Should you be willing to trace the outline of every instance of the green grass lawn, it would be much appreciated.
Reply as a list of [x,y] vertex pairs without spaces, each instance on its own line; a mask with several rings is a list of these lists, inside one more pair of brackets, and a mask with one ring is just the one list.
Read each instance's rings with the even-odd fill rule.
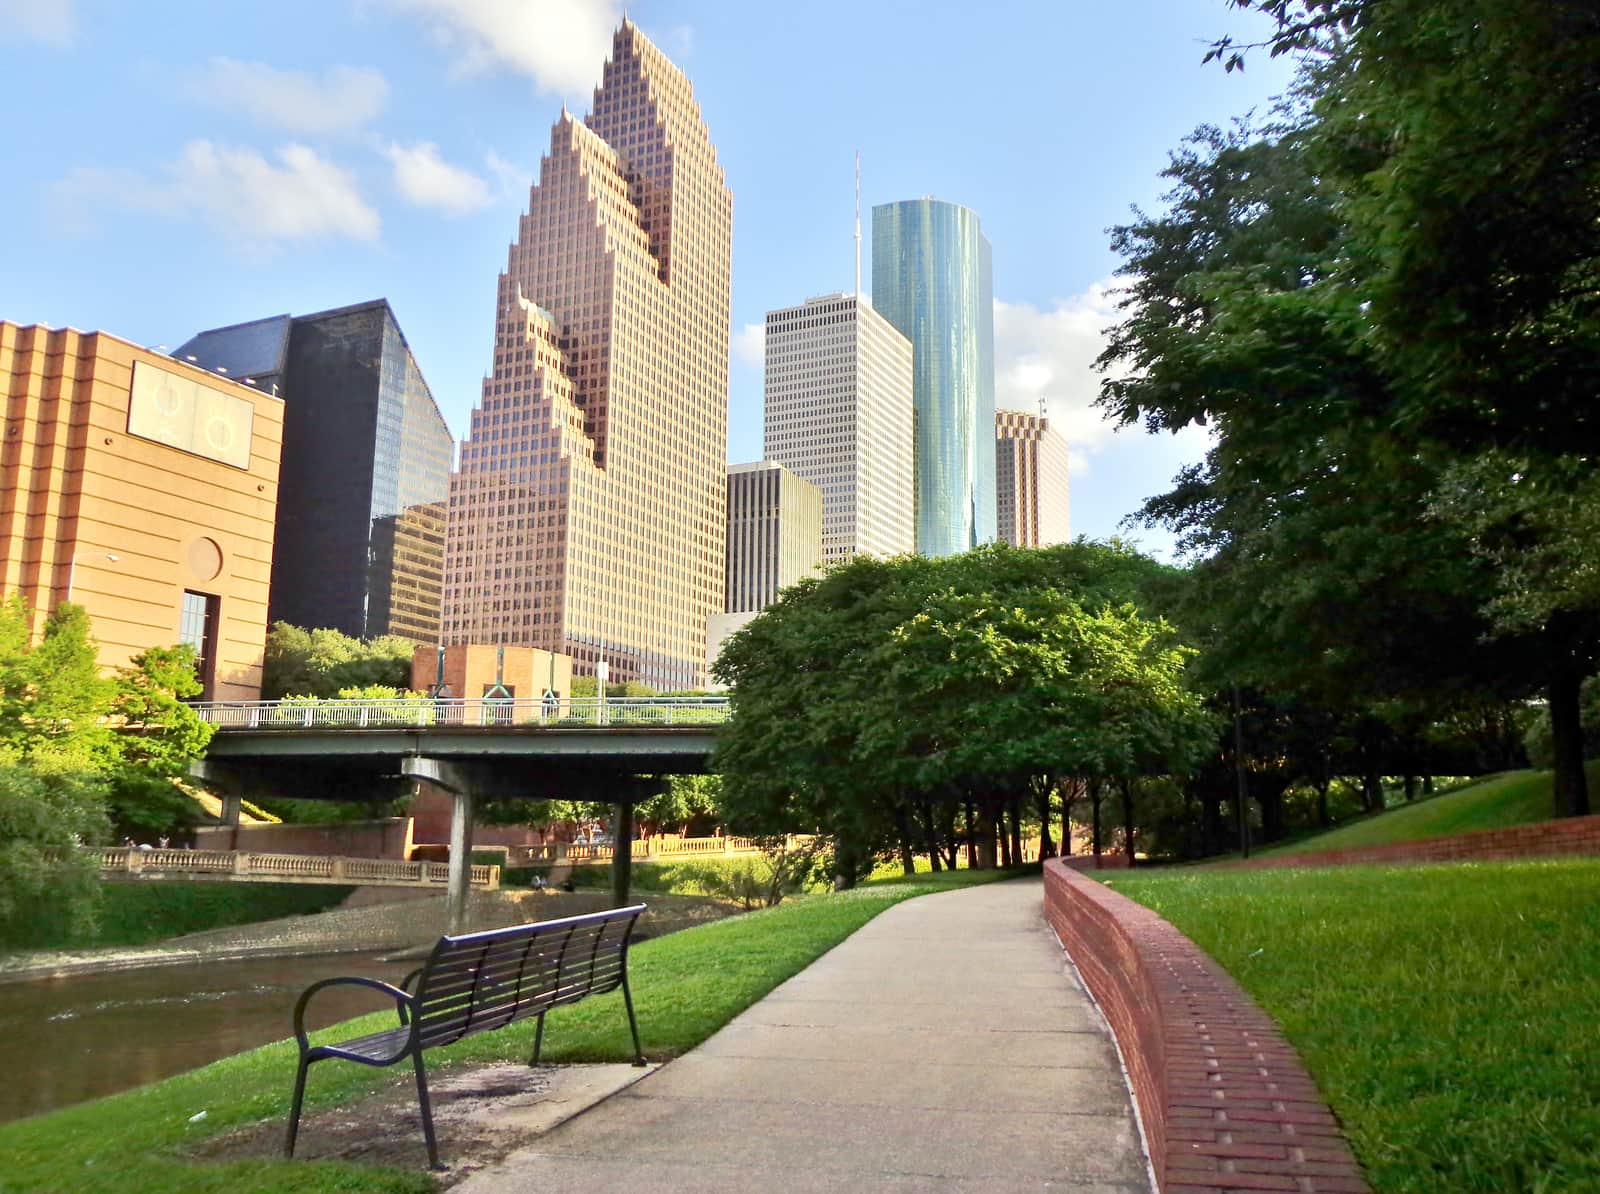
[[[1470,785],[1411,804],[1404,805],[1301,840],[1260,850],[1261,855],[1309,852],[1386,844],[1550,820],[1554,809],[1550,771],[1523,770],[1497,774]],[[1593,761],[1587,769],[1591,791],[1600,786],[1600,761]]]
[[87,934],[68,933],[62,925],[40,925],[23,940],[0,941],[0,951],[9,948],[39,949],[141,945],[189,933],[326,910],[341,903],[353,890],[350,886],[210,882],[202,881],[103,881],[95,932]]
[[1600,861],[1576,861],[1228,872],[1187,870],[1116,876],[1109,885],[1158,911],[1220,962],[1284,1028],[1342,1122],[1377,1192],[1600,1191]]
[[[149,1086],[0,1127],[0,1192],[139,1194],[262,1194],[293,1191],[418,1192],[433,1189],[426,1172],[316,1162],[193,1163],[176,1155],[187,1142],[256,1120],[286,1117],[296,1053],[291,1041],[273,1044]],[[1005,877],[995,872],[961,872],[788,901],[776,907],[644,942],[631,952],[630,979],[646,1054],[655,1061],[683,1053],[892,904],[929,891]],[[556,1010],[548,1019],[543,1052],[549,1061],[625,1061],[633,1055],[619,993]],[[469,1061],[525,1060],[532,1050],[532,1021],[429,1053],[429,1070]],[[307,1099],[307,1111],[349,1099],[393,1079],[395,1073],[336,1063],[313,1068]],[[393,1026],[392,1010],[330,1030],[333,1039]],[[116,1064],[116,1043],[106,1042],[106,1064]],[[207,1114],[198,1125],[188,1122],[200,1110]]]

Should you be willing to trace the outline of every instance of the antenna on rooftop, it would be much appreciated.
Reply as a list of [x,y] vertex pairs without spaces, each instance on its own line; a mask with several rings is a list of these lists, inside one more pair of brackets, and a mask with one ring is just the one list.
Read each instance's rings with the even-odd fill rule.
[[854,233],[855,255],[855,280],[854,293],[859,304],[862,291],[861,282],[861,227],[860,204],[860,152],[858,149],[855,153],[855,218]]

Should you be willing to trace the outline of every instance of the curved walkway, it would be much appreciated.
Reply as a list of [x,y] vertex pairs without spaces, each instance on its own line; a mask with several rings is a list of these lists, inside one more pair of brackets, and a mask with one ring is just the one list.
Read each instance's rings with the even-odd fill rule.
[[1063,954],[1042,919],[1039,880],[993,884],[921,897],[896,905],[684,1056],[456,1188],[457,1194],[582,1190],[587,1194],[743,1194],[757,1190],[796,1194],[826,1191],[962,1194],[1040,1190],[1128,1194],[1148,1190],[1147,1168],[1117,1057],[1100,1016],[1064,968]]

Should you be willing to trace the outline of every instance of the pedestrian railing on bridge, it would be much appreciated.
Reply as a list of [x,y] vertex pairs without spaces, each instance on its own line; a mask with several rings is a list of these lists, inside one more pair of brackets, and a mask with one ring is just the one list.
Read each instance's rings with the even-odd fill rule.
[[197,702],[192,706],[202,719],[222,730],[370,729],[424,727],[504,727],[595,728],[702,727],[720,725],[730,717],[727,697],[683,697],[520,699],[398,697],[393,699],[355,700],[292,698],[282,700]]
[[[241,851],[220,851],[159,848],[119,847],[90,849],[105,876],[129,875],[144,878],[187,878],[252,882],[345,884],[363,886],[417,886],[446,890],[449,868],[448,863]],[[499,888],[500,866],[472,864],[468,881],[472,887],[491,890]]]

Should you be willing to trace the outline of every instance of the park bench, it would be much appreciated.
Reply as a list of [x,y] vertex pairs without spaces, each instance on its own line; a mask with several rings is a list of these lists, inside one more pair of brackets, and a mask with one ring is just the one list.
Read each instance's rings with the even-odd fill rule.
[[[462,935],[441,937],[425,964],[396,986],[374,979],[354,977],[327,978],[306,988],[294,1010],[294,1030],[299,1046],[299,1059],[285,1145],[285,1156],[293,1156],[309,1066],[323,1059],[340,1059],[383,1068],[412,1058],[430,1167],[440,1166],[422,1055],[425,1051],[532,1017],[538,1018],[531,1064],[538,1065],[547,1011],[621,986],[634,1045],[636,1066],[645,1064],[628,983],[626,952],[643,904],[578,916]],[[303,1017],[314,994],[340,984],[363,986],[387,993],[396,1003],[400,1027],[330,1044],[310,1044]]]

